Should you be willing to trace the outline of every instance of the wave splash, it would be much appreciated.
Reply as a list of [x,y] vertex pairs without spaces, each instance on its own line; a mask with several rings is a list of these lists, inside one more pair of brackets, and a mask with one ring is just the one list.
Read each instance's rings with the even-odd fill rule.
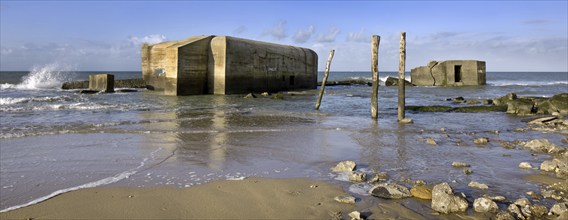
[[22,79],[21,83],[15,85],[13,84],[5,84],[1,85],[1,89],[12,89],[31,90],[54,89],[59,89],[64,82],[69,80],[75,78],[76,75],[73,68],[67,65],[56,63],[52,63],[41,66],[37,66],[33,67],[29,74],[25,75]]

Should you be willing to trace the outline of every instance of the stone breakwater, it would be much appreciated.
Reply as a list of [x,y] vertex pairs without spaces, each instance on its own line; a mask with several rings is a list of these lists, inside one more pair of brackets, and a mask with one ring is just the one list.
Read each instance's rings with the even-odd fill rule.
[[[147,88],[146,82],[142,79],[126,79],[122,80],[115,80],[114,83],[114,87],[119,88]],[[88,80],[86,81],[75,81],[67,82],[63,83],[61,89],[67,90],[70,89],[85,89],[89,88],[89,82]]]

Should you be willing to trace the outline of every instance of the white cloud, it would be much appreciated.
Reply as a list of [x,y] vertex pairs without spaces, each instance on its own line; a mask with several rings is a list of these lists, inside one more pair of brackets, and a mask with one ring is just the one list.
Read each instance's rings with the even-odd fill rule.
[[163,35],[157,34],[151,34],[153,35],[148,35],[143,37],[139,37],[133,36],[129,37],[129,42],[134,45],[140,45],[145,43],[149,44],[153,44],[160,43],[166,41],[167,38]]
[[263,34],[267,35],[271,35],[274,38],[278,40],[281,40],[287,37],[288,35],[287,36],[285,25],[286,25],[286,21],[280,21],[273,27],[266,30],[265,30]]
[[317,40],[318,42],[329,43],[334,42],[337,36],[340,32],[340,29],[334,26],[330,28],[326,33],[322,34],[319,35]]
[[314,32],[315,31],[315,27],[312,25],[311,25],[306,28],[307,29],[300,30],[294,35],[293,40],[297,43],[303,43],[307,42]]
[[371,42],[371,35],[366,33],[366,31],[365,29],[361,29],[360,31],[355,33],[351,32],[349,33],[347,37],[347,41],[354,42],[362,42],[367,43]]

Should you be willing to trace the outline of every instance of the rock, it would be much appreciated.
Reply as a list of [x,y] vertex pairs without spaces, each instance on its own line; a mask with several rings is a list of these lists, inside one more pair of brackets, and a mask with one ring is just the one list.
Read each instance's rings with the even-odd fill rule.
[[533,101],[529,99],[525,98],[521,98],[519,99],[511,100],[507,102],[507,113],[511,114],[515,114],[521,116],[531,115],[535,113],[536,113],[536,111],[534,107],[535,105]]
[[330,169],[334,172],[350,172],[356,169],[356,163],[353,161],[342,161],[336,165],[336,166]]
[[366,174],[361,172],[354,172],[349,175],[349,181],[356,182],[362,182],[366,181]]
[[405,198],[412,197],[409,190],[404,186],[393,183],[383,183],[385,184],[380,184],[374,187],[369,191],[371,195],[381,198],[390,199],[400,199]]
[[480,183],[478,182],[472,181],[467,185],[470,187],[480,189],[488,189],[488,186],[485,184]]
[[546,160],[541,163],[540,168],[541,170],[549,172],[555,172],[556,168],[558,167],[556,163],[552,160]]
[[264,93],[261,93],[261,96],[267,97],[270,96],[270,93],[266,92],[262,92]]
[[352,196],[348,195],[350,196],[337,196],[333,199],[336,201],[342,203],[351,204],[355,204],[356,198]]
[[527,162],[521,162],[518,167],[524,169],[531,169],[533,168],[531,164]]
[[517,219],[519,219],[523,220],[527,219],[522,213],[520,209],[517,205],[513,204],[510,204],[507,210]]
[[473,172],[471,169],[467,168],[465,169],[463,169],[462,172],[467,175],[474,173]]
[[410,191],[411,195],[418,198],[427,200],[431,200],[432,198],[432,189],[426,186],[422,185],[418,185],[411,188]]
[[557,118],[555,116],[551,116],[549,117],[543,117],[532,120],[528,122],[528,124],[532,124],[541,125],[545,123],[546,122],[552,121],[553,120]]
[[376,173],[369,181],[371,183],[375,183],[380,181],[384,181],[388,180],[388,176],[387,174],[383,172],[378,172],[380,173]]
[[[387,77],[387,79],[385,81],[385,86],[398,86],[398,78],[392,77]],[[406,86],[416,86],[410,82],[406,80],[404,80],[405,87]]]
[[406,124],[412,124],[413,122],[414,121],[410,118],[404,118],[400,120],[399,119],[399,123]]
[[568,93],[563,93],[555,95],[554,96],[549,99],[551,100],[549,100],[552,106],[552,107],[555,111],[565,115],[568,114]]
[[499,208],[497,204],[493,201],[487,198],[482,198],[484,197],[476,199],[475,198],[473,205],[474,211],[479,212],[488,212],[495,213],[499,211]]
[[470,164],[462,162],[454,161],[452,163],[453,168],[454,167],[470,167]]
[[540,205],[532,205],[534,206],[530,206],[530,210],[532,214],[533,217],[537,219],[540,219],[548,213],[548,209],[544,206]]
[[494,201],[500,202],[504,202],[506,201],[506,197],[502,196],[485,196],[488,198]]
[[462,97],[456,97],[452,99],[452,101],[457,103],[461,103],[465,102],[465,99]]
[[510,213],[506,211],[501,210],[501,211],[498,212],[495,217],[495,220],[516,220],[516,218]]
[[534,200],[540,200],[544,197],[543,196],[537,193],[532,191],[528,191],[527,193],[526,191],[526,195],[527,195]]
[[553,163],[555,163],[557,167],[556,168],[555,170],[556,174],[557,177],[567,179],[568,177],[568,158],[564,157],[565,158],[557,158],[553,159]]
[[61,89],[67,90],[68,89],[85,89],[89,87],[89,81],[73,81],[71,82],[64,82],[62,85]]
[[557,216],[563,214],[563,213],[566,214],[568,213],[568,202],[564,202],[560,203],[554,204],[550,210],[550,214],[552,215],[556,215]]
[[491,99],[487,99],[483,100],[482,104],[486,105],[490,105],[493,104],[493,100]]
[[252,93],[250,93],[248,94],[243,98],[256,98],[257,96]]
[[519,206],[522,207],[528,206],[531,205],[530,201],[526,198],[521,198],[517,199],[514,203],[514,204]]
[[272,95],[272,99],[284,99],[284,95],[280,93],[277,93]]
[[454,195],[453,191],[448,183],[441,183],[433,187],[432,194],[432,200],[431,205],[433,210],[446,214],[454,212],[462,212],[466,211],[468,206],[468,202],[464,198]]
[[361,220],[363,219],[360,212],[356,211],[354,211],[348,214],[348,215],[351,219],[352,220]]
[[480,145],[485,145],[490,141],[486,138],[480,137],[482,138],[478,138],[474,140],[474,143]]
[[477,100],[468,100],[467,99],[466,104],[475,105],[476,104],[480,104],[481,102]]
[[556,144],[551,143],[546,139],[534,139],[527,142],[523,145],[524,147],[529,149],[534,152],[547,153],[552,154],[561,152],[562,149],[555,145]]
[[510,93],[504,96],[499,98],[493,99],[493,104],[499,106],[506,106],[508,101],[517,99],[517,95],[514,93]]
[[426,143],[430,144],[431,145],[437,145],[437,142],[432,138],[427,138]]

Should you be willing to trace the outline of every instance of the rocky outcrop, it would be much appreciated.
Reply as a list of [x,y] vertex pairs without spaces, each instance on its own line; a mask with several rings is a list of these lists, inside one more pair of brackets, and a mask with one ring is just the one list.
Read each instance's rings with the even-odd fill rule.
[[510,93],[500,98],[493,99],[493,104],[497,106],[507,106],[507,113],[521,115],[544,114],[552,114],[557,113],[567,115],[568,113],[568,93],[563,93],[555,95],[549,98],[535,97],[519,97],[514,93]]
[[452,188],[450,187],[448,183],[441,183],[433,187],[432,194],[432,200],[431,205],[433,210],[446,214],[454,212],[462,212],[466,211],[468,206],[468,202],[463,197],[454,195]]
[[[385,86],[398,86],[398,78],[392,77],[387,77],[387,79],[385,81]],[[415,86],[415,85],[406,80],[404,80],[405,86]]]

